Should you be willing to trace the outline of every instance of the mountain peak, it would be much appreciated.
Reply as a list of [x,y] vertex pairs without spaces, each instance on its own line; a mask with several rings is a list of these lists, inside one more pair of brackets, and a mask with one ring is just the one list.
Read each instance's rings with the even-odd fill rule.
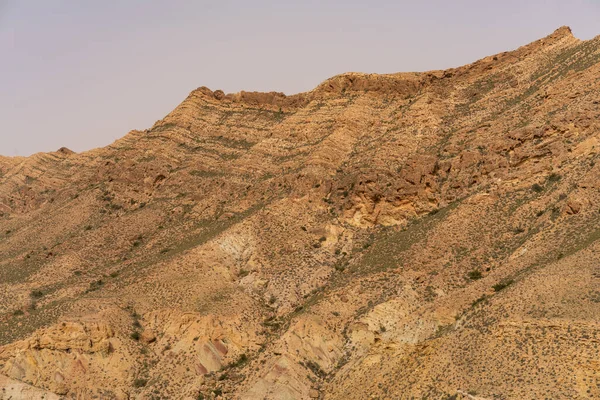
[[566,38],[575,38],[572,32],[572,29],[568,26],[562,26],[554,31],[552,34],[548,35],[545,39],[558,40]]

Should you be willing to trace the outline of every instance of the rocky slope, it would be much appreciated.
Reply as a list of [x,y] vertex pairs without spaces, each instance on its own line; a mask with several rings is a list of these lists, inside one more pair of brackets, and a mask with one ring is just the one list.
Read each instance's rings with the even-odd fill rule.
[[518,49],[451,70],[383,75],[348,73],[328,79],[312,91],[288,97],[280,93],[226,93],[197,88],[175,110],[146,131],[133,131],[109,147],[78,154],[65,150],[23,158],[0,158],[0,398],[237,399],[583,399],[600,397],[600,369],[598,347],[600,304],[600,164],[596,165],[600,143],[600,38],[582,42],[562,27],[550,36]]

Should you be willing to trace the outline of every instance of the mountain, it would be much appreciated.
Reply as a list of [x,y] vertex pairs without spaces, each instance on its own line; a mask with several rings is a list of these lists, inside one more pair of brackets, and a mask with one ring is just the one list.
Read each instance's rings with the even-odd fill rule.
[[600,397],[600,207],[600,37],[581,42],[564,26],[549,36],[517,49],[450,70],[385,75],[349,73],[330,78],[309,92],[294,95],[248,92],[227,94],[202,87],[192,92],[178,107],[148,130],[131,132],[108,147],[77,154],[66,149],[24,158],[0,157],[0,398],[47,399],[478,399],[584,399]]

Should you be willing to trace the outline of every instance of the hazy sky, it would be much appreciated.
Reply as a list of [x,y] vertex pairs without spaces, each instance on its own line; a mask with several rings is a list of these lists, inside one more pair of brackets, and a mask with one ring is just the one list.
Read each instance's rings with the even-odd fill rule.
[[419,71],[460,66],[487,55],[512,49],[547,35],[562,25],[570,25],[578,39],[589,39],[600,34],[600,0],[440,0],[436,1],[348,0],[315,1],[227,0],[202,1],[112,0],[0,0],[0,155],[27,155],[40,151],[52,151],[64,146],[80,151],[106,145],[133,129],[145,129],[168,113],[196,87],[205,86],[230,92],[242,90],[281,91],[290,94],[311,89],[330,76],[348,71],[379,72]]

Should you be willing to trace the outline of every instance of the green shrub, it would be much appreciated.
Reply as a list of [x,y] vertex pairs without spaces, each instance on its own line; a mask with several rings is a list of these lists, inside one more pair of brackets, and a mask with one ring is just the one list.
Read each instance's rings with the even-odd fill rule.
[[473,280],[477,280],[482,278],[482,274],[481,271],[477,270],[473,270],[468,273],[468,275],[469,279]]
[[244,269],[240,269],[239,273],[239,277],[245,277],[245,276],[249,275],[250,271]]
[[229,379],[229,375],[227,373],[223,373],[223,374],[219,376],[218,380],[221,381],[223,381]]
[[504,289],[513,283],[515,282],[512,280],[506,280],[508,281],[503,281],[498,283],[495,285],[493,285],[493,288],[495,292],[498,292]]
[[145,387],[146,386],[148,381],[147,379],[139,378],[137,379],[135,379],[133,383],[133,386],[137,388]]
[[548,181],[553,182],[558,182],[561,178],[561,176],[559,174],[553,173],[549,175],[548,180]]
[[305,366],[311,370],[316,376],[321,377],[325,377],[326,375],[325,371],[323,371],[319,364],[311,360],[309,360],[305,362]]
[[479,298],[473,301],[471,305],[473,307],[474,307],[483,302],[487,300],[487,296],[484,294]]
[[247,363],[248,361],[248,357],[245,353],[241,355],[240,356],[235,362],[234,362],[229,366],[233,368],[238,367],[239,367]]
[[534,191],[534,192],[539,193],[543,192],[544,188],[540,185],[536,183],[530,188]]

